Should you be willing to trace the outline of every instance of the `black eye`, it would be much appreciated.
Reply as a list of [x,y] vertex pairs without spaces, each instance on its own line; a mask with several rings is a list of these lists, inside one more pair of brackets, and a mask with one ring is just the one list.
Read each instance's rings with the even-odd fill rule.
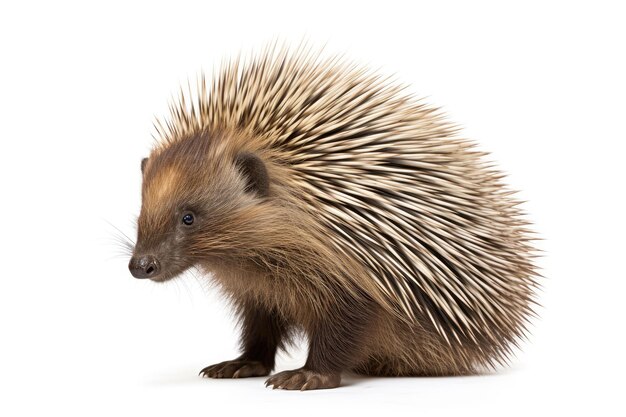
[[194,221],[194,217],[192,214],[188,213],[183,216],[182,221],[185,225],[192,225]]

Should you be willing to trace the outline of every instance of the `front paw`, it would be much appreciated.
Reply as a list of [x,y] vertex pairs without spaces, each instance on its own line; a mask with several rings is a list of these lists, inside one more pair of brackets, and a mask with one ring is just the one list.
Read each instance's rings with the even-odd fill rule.
[[273,386],[274,389],[301,390],[328,389],[338,387],[340,383],[341,378],[339,373],[321,373],[303,368],[287,371],[285,371],[274,375],[266,380],[266,386]]
[[216,378],[237,378],[252,377],[265,376],[269,374],[271,370],[260,362],[258,361],[234,360],[230,360],[209,366],[201,370],[199,374],[203,377]]

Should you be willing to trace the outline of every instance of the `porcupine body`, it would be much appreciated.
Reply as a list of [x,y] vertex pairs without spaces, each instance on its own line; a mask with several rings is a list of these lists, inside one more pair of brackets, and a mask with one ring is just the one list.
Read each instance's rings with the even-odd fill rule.
[[163,282],[194,265],[212,274],[236,308],[242,324],[242,356],[205,368],[201,374],[211,377],[237,377],[267,375],[273,370],[276,350],[285,346],[294,329],[304,330],[310,340],[309,354],[304,368],[275,374],[266,383],[289,390],[338,387],[342,371],[391,376],[470,374],[506,361],[518,339],[524,335],[536,285],[530,233],[511,193],[501,182],[501,176],[435,109],[402,92],[402,87],[340,59],[324,59],[306,52],[268,51],[241,64],[238,60],[224,66],[209,86],[201,79],[196,99],[189,103],[182,94],[168,122],[158,125],[159,143],[143,163],[142,209],[138,222],[138,241],[129,266],[134,276]]

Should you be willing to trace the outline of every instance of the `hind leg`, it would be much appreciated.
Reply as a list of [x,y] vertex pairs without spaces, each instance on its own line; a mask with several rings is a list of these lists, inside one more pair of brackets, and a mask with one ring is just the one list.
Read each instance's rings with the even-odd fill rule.
[[305,365],[301,368],[282,372],[272,376],[266,381],[266,385],[275,388],[291,390],[309,390],[334,388],[340,385],[342,371],[351,369],[363,355],[363,349],[367,334],[367,330],[376,314],[376,306],[369,300],[357,300],[346,298],[337,303],[336,310],[326,318],[315,322],[307,331],[310,338],[309,354]]
[[206,367],[200,371],[200,376],[213,378],[236,378],[262,376],[268,375],[274,367],[276,350],[282,346],[286,331],[286,324],[283,319],[273,312],[249,304],[241,306],[242,322],[242,332],[241,341],[242,355],[235,359],[223,362]]

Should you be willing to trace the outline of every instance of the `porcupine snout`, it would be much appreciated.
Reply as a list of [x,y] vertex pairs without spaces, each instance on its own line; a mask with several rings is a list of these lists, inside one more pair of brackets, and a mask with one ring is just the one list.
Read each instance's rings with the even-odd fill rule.
[[160,264],[158,260],[155,256],[151,255],[142,255],[138,256],[133,256],[129,263],[129,269],[131,273],[134,277],[139,279],[152,278],[156,277],[160,271]]

